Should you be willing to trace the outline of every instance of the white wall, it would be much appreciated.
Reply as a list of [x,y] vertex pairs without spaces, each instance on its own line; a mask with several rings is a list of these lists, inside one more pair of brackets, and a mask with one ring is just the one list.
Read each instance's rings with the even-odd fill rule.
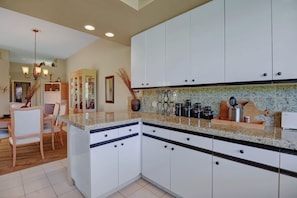
[[[124,84],[117,74],[119,68],[123,68],[130,74],[131,63],[130,58],[130,47],[103,39],[99,39],[74,55],[68,58],[66,62],[67,73],[67,77],[69,80],[69,75],[74,71],[85,68],[88,69],[97,69],[97,111],[112,111],[127,110],[128,106],[128,102],[129,92]],[[111,76],[114,75],[115,79],[114,100],[114,104],[105,103],[105,76]]]

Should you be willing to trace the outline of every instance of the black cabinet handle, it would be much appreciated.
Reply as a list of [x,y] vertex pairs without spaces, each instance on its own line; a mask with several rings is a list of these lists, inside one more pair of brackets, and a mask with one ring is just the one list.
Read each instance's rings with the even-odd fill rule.
[[131,130],[133,129],[129,129],[129,132],[133,131]]
[[125,145],[123,144],[125,143],[121,143],[121,146]]
[[149,85],[149,83],[146,83],[146,85]]
[[117,148],[117,145],[114,145],[114,148]]
[[195,82],[195,79],[192,79],[192,82]]
[[242,150],[238,151],[242,154],[244,153],[244,150]]
[[171,150],[173,151],[174,149],[172,146]]
[[190,141],[190,138],[186,138],[187,141]]
[[108,137],[107,133],[106,135],[105,133],[104,137]]
[[154,129],[152,132],[156,132]]
[[144,84],[145,83],[141,83],[142,87]]
[[264,73],[263,75],[264,77],[267,76],[267,73]]
[[214,163],[217,165],[219,165],[219,162],[217,161]]
[[279,76],[283,74],[281,72],[277,72],[276,76],[277,75]]
[[185,80],[185,82],[188,82],[188,80]]
[[167,145],[165,145],[164,148],[167,148]]

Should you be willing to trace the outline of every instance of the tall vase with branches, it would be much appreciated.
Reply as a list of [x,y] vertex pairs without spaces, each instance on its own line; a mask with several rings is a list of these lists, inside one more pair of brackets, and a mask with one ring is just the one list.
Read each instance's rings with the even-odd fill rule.
[[121,78],[131,94],[132,98],[131,103],[131,109],[134,111],[139,111],[140,109],[140,100],[138,99],[137,98],[135,93],[131,86],[131,81],[126,71],[122,68],[120,68],[117,74],[118,74],[120,78]]
[[27,93],[26,98],[25,96],[26,101],[25,105],[22,107],[27,107],[31,106],[31,100],[33,96],[39,88],[40,86],[41,85],[37,82],[35,83],[31,86],[29,87]]

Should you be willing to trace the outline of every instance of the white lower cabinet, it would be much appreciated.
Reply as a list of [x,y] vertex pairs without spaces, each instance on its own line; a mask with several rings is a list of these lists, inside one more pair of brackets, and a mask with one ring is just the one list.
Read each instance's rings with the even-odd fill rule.
[[91,149],[91,197],[97,197],[104,194],[117,187],[118,185],[118,149],[114,146],[117,144],[113,143],[112,143],[104,145],[92,148]]
[[140,174],[140,143],[139,136],[133,137],[110,143],[97,147],[91,148],[91,186],[91,197],[99,197],[124,184],[130,181],[136,177]]
[[[154,138],[155,137],[152,132],[153,137],[143,136],[142,139],[142,175],[177,195],[186,198],[195,198],[200,197],[207,198],[211,198],[212,192],[212,177],[211,179],[212,171],[212,155],[167,142]],[[181,138],[187,140],[190,146],[191,143],[190,139],[196,139],[190,135],[186,135],[185,133],[184,138],[181,136],[177,136],[173,139]],[[157,133],[161,130],[156,127],[155,132],[156,135],[167,136],[162,133]],[[170,133],[171,137],[175,132],[171,131],[164,131]],[[209,147],[211,148],[211,138]],[[201,144],[205,144],[201,142]]]
[[251,198],[278,198],[278,173],[266,170],[252,166],[217,157],[214,157],[213,174],[213,198]]
[[280,174],[280,194],[279,198],[296,198],[297,196],[297,155],[295,154],[280,153],[280,169],[281,167]]
[[140,140],[139,135],[137,136],[119,141],[117,145],[118,145],[119,149],[119,185],[125,184],[125,183],[130,181],[134,178],[139,175],[141,171],[140,170],[141,168],[140,164],[141,160],[140,159]]
[[172,145],[171,149],[171,191],[185,198],[197,198],[201,197],[206,198],[212,198],[212,177],[211,179],[212,171],[212,155],[208,154],[186,148],[180,146]]
[[143,136],[142,141],[142,175],[153,181],[157,183],[163,187],[169,190],[170,188],[170,152],[168,148],[168,143],[158,140]]

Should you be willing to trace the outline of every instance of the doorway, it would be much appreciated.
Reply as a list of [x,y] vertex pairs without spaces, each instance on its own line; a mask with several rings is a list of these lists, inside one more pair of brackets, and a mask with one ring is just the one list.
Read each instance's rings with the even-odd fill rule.
[[22,82],[14,81],[12,84],[12,100],[10,101],[15,102],[20,102],[25,103],[26,101],[26,99],[25,99],[27,95],[28,90],[29,86],[30,88],[31,82]]

